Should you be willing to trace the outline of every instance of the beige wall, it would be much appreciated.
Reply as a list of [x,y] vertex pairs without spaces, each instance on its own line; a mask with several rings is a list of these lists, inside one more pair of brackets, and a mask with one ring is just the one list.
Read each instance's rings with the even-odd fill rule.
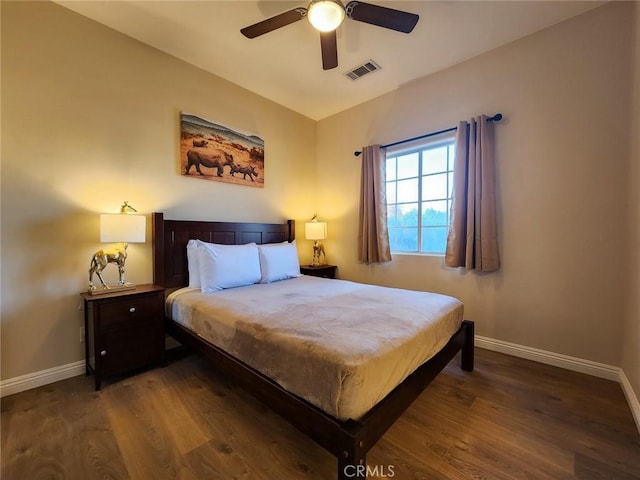
[[[640,235],[640,5],[636,2],[635,17],[635,39],[632,59],[635,63],[633,111],[632,126],[630,138],[629,196],[628,229],[628,252],[629,280],[626,286],[627,297],[624,333],[622,368],[633,388],[637,399],[640,399]],[[640,424],[640,418],[636,418],[636,422]]]
[[[459,297],[465,304],[467,318],[475,320],[479,335],[613,365],[620,365],[623,322],[624,267],[626,184],[629,133],[630,69],[633,4],[607,5],[426,78],[404,86],[394,92],[318,122],[318,155],[319,215],[329,222],[330,238],[325,243],[330,260],[339,265],[341,278],[413,289],[439,291]],[[445,268],[441,256],[396,256],[392,263],[367,266],[356,261],[356,239],[360,161],[352,153],[367,144],[392,142],[451,126],[474,115],[502,112],[506,119],[496,126],[498,176],[499,236],[503,267],[498,273],[481,275]],[[376,81],[374,76],[359,81]]]
[[[299,220],[298,227],[314,213],[316,122],[67,10],[52,3],[2,2],[2,129],[1,202],[2,314],[2,380],[84,359],[84,352],[78,336],[82,320],[78,292],[86,288],[90,256],[98,249],[98,212],[115,212],[126,199],[141,212],[164,211],[169,218],[180,218],[278,222],[290,217]],[[179,111],[190,112],[239,129],[259,134],[266,142],[266,180],[264,190],[181,177],[178,167]],[[130,244],[127,279],[139,283],[152,281],[150,238],[145,245]]]

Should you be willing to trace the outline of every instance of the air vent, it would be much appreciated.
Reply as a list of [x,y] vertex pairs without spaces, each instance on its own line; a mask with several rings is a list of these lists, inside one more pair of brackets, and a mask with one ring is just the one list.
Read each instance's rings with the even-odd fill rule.
[[370,60],[365,63],[361,65],[346,73],[345,75],[351,79],[356,80],[368,74],[376,71],[382,68],[372,60]]

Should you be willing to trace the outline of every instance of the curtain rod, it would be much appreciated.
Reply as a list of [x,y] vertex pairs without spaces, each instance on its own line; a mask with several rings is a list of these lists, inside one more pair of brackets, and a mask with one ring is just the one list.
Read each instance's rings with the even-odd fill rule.
[[[394,146],[429,137],[457,130],[457,127],[453,127],[438,131],[407,139],[381,146],[384,148]],[[488,118],[487,120],[496,122],[502,120],[503,117],[501,113],[497,113],[493,116]],[[361,155],[362,151],[357,151],[353,153],[356,157]]]

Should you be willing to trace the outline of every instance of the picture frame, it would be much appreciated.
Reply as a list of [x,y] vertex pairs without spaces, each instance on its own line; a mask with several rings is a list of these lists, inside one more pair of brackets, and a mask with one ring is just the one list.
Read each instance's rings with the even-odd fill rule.
[[252,187],[263,188],[265,179],[264,156],[264,140],[256,134],[241,132],[235,129],[203,118],[189,113],[180,112],[180,171],[183,176]]

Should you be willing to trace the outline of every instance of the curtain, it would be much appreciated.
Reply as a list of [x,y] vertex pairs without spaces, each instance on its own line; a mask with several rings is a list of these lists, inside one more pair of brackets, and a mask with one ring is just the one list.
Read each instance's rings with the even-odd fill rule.
[[444,265],[452,267],[460,266],[482,272],[490,272],[498,270],[500,266],[497,238],[497,231],[495,199],[495,170],[493,124],[487,120],[487,116],[483,115],[467,122],[459,122],[456,137],[452,208]]
[[359,215],[358,259],[363,262],[370,263],[391,261],[391,257],[387,224],[386,187],[386,156],[385,149],[379,145],[363,147],[362,154],[361,192]]

